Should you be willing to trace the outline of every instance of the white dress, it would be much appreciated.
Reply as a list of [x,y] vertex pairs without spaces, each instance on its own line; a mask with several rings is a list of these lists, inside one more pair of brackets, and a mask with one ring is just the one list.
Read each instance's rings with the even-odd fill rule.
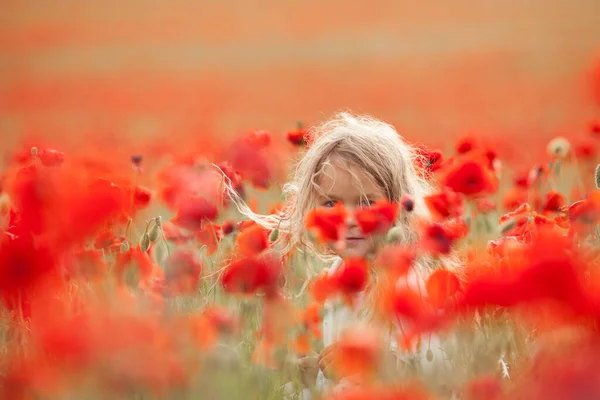
[[[325,312],[322,323],[323,343],[325,348],[339,340],[341,335],[347,328],[356,324],[361,318],[356,311],[348,307],[342,302],[337,301],[335,302],[328,300],[324,306]],[[426,360],[426,352],[430,348],[436,360],[444,360],[444,355],[441,349],[439,338],[437,335],[432,335],[427,342],[423,341],[418,349],[412,353],[412,361],[416,360],[424,371],[430,370],[434,366]],[[317,388],[321,391],[331,389],[335,391],[341,390],[353,384],[343,379],[339,382],[335,383],[325,377],[320,369],[317,378]],[[416,273],[411,271],[407,278],[407,284],[423,293],[426,291],[424,278]],[[329,271],[330,274],[342,266],[342,259],[338,258],[333,263]],[[395,339],[392,335],[389,339],[389,348],[395,352],[399,348]],[[406,358],[396,352],[399,362],[406,361]],[[360,308],[360,294],[358,300]]]
[[[362,319],[356,311],[346,306],[344,302],[337,300],[327,300],[324,305],[324,314],[322,325],[323,345],[326,347],[338,341],[343,332],[349,327],[354,325]],[[423,371],[431,370],[434,366],[426,360],[426,352],[430,348],[436,360],[444,360],[444,355],[440,348],[440,344],[439,337],[432,335],[428,341],[423,341],[418,349],[410,355],[413,362],[418,361]],[[321,370],[319,370],[316,383],[317,389],[321,392],[329,390],[336,392],[349,388],[353,385],[350,381],[343,379],[336,383],[326,378]],[[425,291],[425,283],[423,277],[413,272],[407,278],[407,283],[412,287],[420,290],[423,294]],[[343,259],[337,258],[327,273],[331,274],[343,265]],[[298,398],[302,400],[311,400],[310,390],[305,387]],[[390,350],[397,350],[398,346],[394,337],[389,337],[389,346]],[[398,362],[407,361],[407,358],[397,353]],[[361,294],[358,295],[358,308],[360,308]]]

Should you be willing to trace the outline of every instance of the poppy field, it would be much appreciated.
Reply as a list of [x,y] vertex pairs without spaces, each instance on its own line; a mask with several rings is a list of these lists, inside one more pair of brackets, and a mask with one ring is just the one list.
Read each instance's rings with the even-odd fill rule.
[[[328,265],[305,251],[280,252],[285,239],[277,229],[269,231],[240,215],[225,188],[226,184],[256,212],[276,214],[285,211],[278,188],[287,173],[285,159],[300,155],[311,143],[311,131],[301,125],[279,134],[258,130],[247,131],[190,158],[157,153],[103,156],[90,147],[71,153],[58,147],[22,145],[11,150],[11,160],[2,172],[1,194],[0,289],[2,297],[0,387],[3,399],[60,398],[293,398],[306,389],[323,398],[463,399],[578,398],[600,394],[598,375],[600,355],[600,256],[599,252],[600,182],[596,149],[600,140],[600,120],[591,120],[582,144],[561,136],[543,144],[544,151],[537,163],[520,170],[514,169],[472,135],[456,140],[450,153],[416,145],[415,168],[437,188],[424,200],[432,218],[419,221],[419,246],[407,246],[395,241],[393,224],[400,213],[411,213],[415,200],[404,196],[398,205],[382,201],[353,212],[363,233],[381,236],[383,243],[374,259],[347,259],[344,268],[331,275],[322,271]],[[358,324],[343,336],[335,351],[333,367],[337,375],[355,377],[358,387],[337,393],[316,391],[314,378],[303,374],[298,359],[319,352],[324,301],[337,301],[353,308],[355,295],[366,288],[375,269],[379,277],[375,324]],[[317,244],[335,243],[341,236],[347,211],[340,205],[327,209],[316,208],[304,219]],[[442,257],[452,253],[459,255],[461,268],[436,270],[427,279],[424,293],[402,284],[417,256]],[[381,327],[397,318],[409,321],[410,330],[394,333],[403,361],[390,366],[382,354]],[[410,358],[416,348],[429,343],[424,359]]]
[[[361,1],[347,1],[342,17],[338,1],[279,2],[263,9],[247,3],[235,10],[221,2],[183,2],[177,6],[133,0],[114,13],[104,2],[77,3],[62,11],[49,5],[6,2],[0,37],[0,351],[0,399],[396,399],[427,400],[584,399],[600,397],[600,71],[594,2],[536,1],[493,5],[462,0],[445,6],[384,0],[366,10]],[[330,273],[331,262],[299,247],[287,252],[285,229],[265,229],[242,214],[237,206],[243,201],[255,214],[283,215],[290,210],[282,191],[296,162],[312,144],[314,126],[344,108],[390,122],[415,149],[414,168],[434,189],[422,202],[430,217],[416,219],[417,243],[403,245],[394,222],[415,210],[415,199],[404,195],[397,204],[384,201],[350,211],[342,205],[313,209],[303,218],[312,249],[336,248],[344,234],[346,219],[351,213],[365,235],[376,236],[379,246],[371,258],[345,258],[343,267]],[[316,356],[323,350],[323,320],[329,306],[360,310],[359,296],[375,292],[371,313],[345,330],[331,353],[331,380],[352,383],[335,389],[317,386]],[[431,270],[418,289],[407,282],[421,260],[452,260],[453,267]],[[397,345],[390,359],[390,337]]]

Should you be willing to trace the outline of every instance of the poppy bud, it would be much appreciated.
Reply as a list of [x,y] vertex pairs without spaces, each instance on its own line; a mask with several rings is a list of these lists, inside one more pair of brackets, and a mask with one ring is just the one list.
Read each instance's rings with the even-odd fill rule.
[[161,230],[159,226],[156,224],[152,226],[148,233],[148,237],[150,242],[155,243],[158,239],[160,235]]
[[428,349],[426,353],[426,358],[428,362],[432,362],[433,360],[433,351],[432,353],[431,349]]
[[137,167],[139,167],[140,166],[143,159],[144,158],[140,155],[132,155],[130,159],[131,159],[132,164]]
[[144,233],[140,241],[140,249],[142,252],[146,252],[149,249],[150,245],[150,241],[148,233]]
[[35,157],[38,155],[38,151],[37,147],[32,147],[31,150],[31,154],[34,158]]
[[550,157],[557,159],[564,159],[568,154],[570,150],[570,144],[568,140],[562,137],[558,137],[553,139],[548,143],[547,147],[547,151]]
[[225,221],[222,225],[221,229],[223,234],[224,235],[228,235],[232,233],[235,230],[235,226],[229,221]]
[[277,228],[270,233],[269,240],[270,242],[274,242],[278,239],[279,233],[279,229]]
[[402,227],[397,226],[392,228],[387,232],[386,238],[387,242],[391,243],[400,241],[402,238]]
[[595,184],[597,189],[600,189],[600,164],[598,164],[595,171]]
[[401,199],[400,200],[402,207],[408,212],[412,212],[414,209],[414,201],[411,196],[407,195],[403,195]]

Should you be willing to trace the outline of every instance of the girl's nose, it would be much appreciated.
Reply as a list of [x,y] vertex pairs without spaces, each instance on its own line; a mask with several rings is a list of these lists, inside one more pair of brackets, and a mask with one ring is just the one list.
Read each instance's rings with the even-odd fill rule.
[[352,228],[356,226],[357,224],[355,217],[354,212],[355,211],[353,207],[347,207],[347,214],[345,223],[348,228]]

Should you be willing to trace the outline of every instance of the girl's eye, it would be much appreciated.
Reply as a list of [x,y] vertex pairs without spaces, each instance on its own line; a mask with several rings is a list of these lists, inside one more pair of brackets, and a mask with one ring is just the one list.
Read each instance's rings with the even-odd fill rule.
[[334,206],[338,203],[337,202],[333,200],[330,200],[326,202],[322,205],[325,207],[329,208],[336,207]]
[[375,202],[371,200],[361,200],[360,205],[362,207],[371,207]]

